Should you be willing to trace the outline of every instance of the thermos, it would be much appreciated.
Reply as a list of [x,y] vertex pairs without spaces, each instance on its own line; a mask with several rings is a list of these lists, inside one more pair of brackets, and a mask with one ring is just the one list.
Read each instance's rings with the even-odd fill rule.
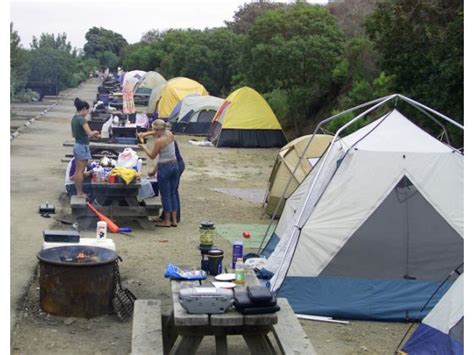
[[208,253],[208,270],[209,274],[214,276],[222,273],[222,262],[224,254],[223,250],[217,249],[210,249]]

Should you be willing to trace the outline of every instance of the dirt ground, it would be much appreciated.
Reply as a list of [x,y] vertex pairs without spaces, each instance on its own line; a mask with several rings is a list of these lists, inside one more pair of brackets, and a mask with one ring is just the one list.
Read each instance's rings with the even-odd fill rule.
[[[277,153],[277,149],[231,149],[194,146],[187,142],[191,137],[179,136],[178,141],[187,167],[181,179],[180,192],[182,208],[182,220],[177,228],[157,228],[152,231],[141,230],[134,224],[133,236],[109,235],[115,241],[118,253],[123,259],[120,268],[123,283],[140,299],[159,298],[162,302],[162,313],[170,313],[170,296],[169,281],[162,276],[167,262],[198,266],[200,262],[198,225],[204,220],[212,220],[215,224],[234,223],[268,223],[269,219],[262,216],[262,206],[211,190],[211,188],[265,188]],[[15,322],[12,332],[12,354],[129,354],[131,350],[132,321],[121,323],[113,314],[92,319],[64,318],[47,315],[39,308],[39,288],[35,255],[40,244],[39,242],[24,258],[32,265],[29,269],[19,270],[17,274],[12,274],[12,280],[23,278],[24,293],[17,301],[14,314]],[[348,325],[334,324],[310,321],[300,321],[318,354],[392,354],[410,324],[394,323],[351,321]],[[55,158],[48,163],[55,168],[50,169],[58,186],[48,190],[51,201],[55,201],[59,216],[65,219],[71,218],[68,200],[64,195],[62,182],[66,165]],[[40,123],[55,125],[56,134],[63,134],[64,140],[69,139],[69,121],[73,110],[63,109],[64,118]],[[241,337],[229,337],[229,354],[244,354],[248,353]],[[71,95],[86,97],[92,102],[97,82],[91,80]],[[200,354],[215,354],[213,338],[204,338],[199,350]],[[224,262],[229,263],[231,244],[219,237],[215,244],[226,252]],[[59,150],[58,155],[68,152],[66,148],[59,149],[57,140],[50,142],[50,151]],[[29,127],[28,133],[32,138],[42,126],[35,123]],[[47,228],[68,229],[63,224],[50,220]],[[29,193],[34,201],[43,200],[38,191],[32,189]],[[95,231],[81,231],[82,237],[93,237]],[[15,247],[15,231],[12,229],[12,255]],[[12,186],[12,200],[20,193]],[[12,208],[12,220],[18,212],[18,208]],[[20,150],[12,149],[12,160]],[[37,235],[41,234],[41,226],[37,226]],[[12,290],[12,303],[15,296]],[[12,178],[12,185],[16,183]],[[51,113],[54,117],[54,108]]]

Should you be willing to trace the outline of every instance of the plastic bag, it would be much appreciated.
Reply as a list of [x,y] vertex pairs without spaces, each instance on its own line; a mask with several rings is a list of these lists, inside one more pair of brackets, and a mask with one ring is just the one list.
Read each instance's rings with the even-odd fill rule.
[[136,152],[131,148],[125,148],[122,153],[119,154],[116,166],[119,167],[123,167],[132,169],[137,166],[138,160],[139,158]]
[[185,271],[179,268],[170,262],[166,267],[164,275],[165,277],[173,279],[188,280],[202,280],[206,278],[207,276],[206,272],[202,270],[193,270]]

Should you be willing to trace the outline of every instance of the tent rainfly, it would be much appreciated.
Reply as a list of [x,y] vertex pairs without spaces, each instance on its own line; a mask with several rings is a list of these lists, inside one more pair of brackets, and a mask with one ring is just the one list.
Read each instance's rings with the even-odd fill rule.
[[212,142],[216,147],[233,147],[260,148],[281,147],[287,143],[287,139],[277,118],[271,108],[263,97],[258,92],[246,86],[236,90],[229,95],[222,104],[213,119],[208,135],[208,140]]
[[225,101],[221,98],[211,96],[207,96],[187,95],[181,102],[177,104],[170,116],[169,120],[172,124],[172,132],[177,133],[196,135],[206,135],[210,127],[212,119],[220,106]]
[[[303,180],[322,155],[332,140],[332,135],[318,134],[316,135],[306,135],[295,139],[282,147],[278,154],[270,176],[265,201],[265,212],[271,216],[279,217],[284,207],[284,202],[293,192]],[[279,202],[283,195],[283,200]]]
[[[373,122],[344,137],[339,136],[341,131],[369,113],[395,99],[415,107],[434,119],[434,114],[463,130],[461,125],[447,117],[398,93],[356,107],[372,106],[339,129],[329,147],[300,185],[288,199],[276,228],[262,253],[268,257],[264,273],[270,277],[270,287],[281,297],[286,297],[296,313],[318,315],[352,319],[405,320],[422,319],[433,307],[450,286],[448,282],[435,295],[422,313],[420,310],[437,288],[441,280],[463,261],[463,184],[464,159],[460,151],[434,138],[394,109]],[[315,133],[321,124],[335,117],[320,122]]]
[[464,274],[461,274],[450,288],[417,328],[408,341],[403,347],[403,353],[410,355],[435,354],[445,354],[460,355],[464,354],[464,339],[463,335],[464,329],[464,304],[463,300],[464,286]]
[[157,101],[158,101],[157,109],[159,117],[166,119],[170,116],[175,106],[185,97],[189,95],[196,95],[205,96],[209,94],[203,85],[191,79],[183,77],[178,77],[170,80],[163,87],[160,92],[160,96]]

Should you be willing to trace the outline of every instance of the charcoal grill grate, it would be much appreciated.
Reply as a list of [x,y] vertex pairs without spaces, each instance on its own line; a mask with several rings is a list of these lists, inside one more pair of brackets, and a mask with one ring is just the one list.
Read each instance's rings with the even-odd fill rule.
[[112,301],[114,311],[117,316],[119,320],[124,322],[128,320],[133,316],[134,302],[137,298],[129,289],[122,287],[120,274],[118,262],[123,260],[119,256],[115,262],[114,270],[115,288],[115,292]]

